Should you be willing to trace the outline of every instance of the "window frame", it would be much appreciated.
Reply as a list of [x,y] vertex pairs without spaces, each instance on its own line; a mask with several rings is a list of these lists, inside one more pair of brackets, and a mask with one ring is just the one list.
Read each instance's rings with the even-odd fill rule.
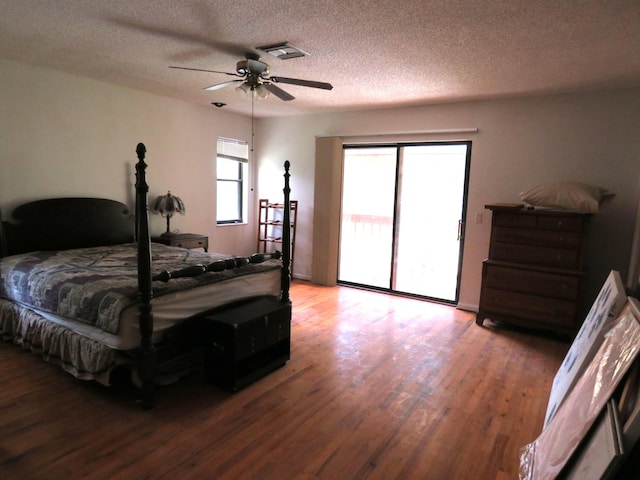
[[[223,138],[218,138],[216,160],[216,225],[225,225],[246,224],[246,198],[248,194],[246,188],[248,173],[248,143],[243,141]],[[235,198],[239,218],[226,218],[221,220],[219,217],[220,188],[222,183],[233,183],[237,185],[237,198]],[[220,167],[219,160],[233,161],[237,162],[237,177],[233,178],[221,178],[219,174]],[[223,200],[232,201],[227,198]]]

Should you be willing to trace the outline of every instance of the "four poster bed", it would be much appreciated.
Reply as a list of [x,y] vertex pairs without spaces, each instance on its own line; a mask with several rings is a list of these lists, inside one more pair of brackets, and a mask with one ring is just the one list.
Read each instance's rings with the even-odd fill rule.
[[289,297],[290,273],[289,163],[285,161],[283,251],[246,257],[234,257],[167,246],[149,241],[145,147],[141,142],[137,147],[135,217],[129,214],[126,205],[112,200],[92,198],[62,198],[34,201],[15,208],[12,221],[0,221],[0,335],[58,365],[78,378],[110,385],[114,372],[129,371],[140,390],[140,402],[145,409],[154,406],[154,385],[173,381],[199,365],[211,379],[227,379],[234,390],[281,366],[289,359],[291,304]]

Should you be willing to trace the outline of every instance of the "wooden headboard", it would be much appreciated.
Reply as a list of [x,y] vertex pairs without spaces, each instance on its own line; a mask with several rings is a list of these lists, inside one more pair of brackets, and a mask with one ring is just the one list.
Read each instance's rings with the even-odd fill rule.
[[0,244],[4,249],[3,256],[39,250],[58,250],[130,243],[135,241],[135,219],[125,204],[110,199],[70,197],[40,200],[27,203],[16,207],[12,213],[12,221],[3,221],[0,230]]

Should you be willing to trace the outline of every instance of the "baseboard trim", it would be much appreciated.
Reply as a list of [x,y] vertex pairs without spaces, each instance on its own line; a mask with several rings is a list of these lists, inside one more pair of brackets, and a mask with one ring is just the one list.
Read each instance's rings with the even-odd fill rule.
[[470,304],[458,303],[456,306],[457,309],[470,312],[477,313],[478,311],[478,305],[476,304]]

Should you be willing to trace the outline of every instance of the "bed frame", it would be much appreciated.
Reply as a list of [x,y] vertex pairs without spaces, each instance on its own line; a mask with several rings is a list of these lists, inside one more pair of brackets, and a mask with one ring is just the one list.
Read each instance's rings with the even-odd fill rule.
[[[141,343],[135,352],[140,388],[140,403],[143,408],[152,408],[155,404],[155,389],[159,358],[158,351],[152,340],[154,322],[151,301],[153,297],[153,282],[168,281],[175,278],[202,275],[208,272],[236,268],[249,263],[259,263],[272,258],[282,258],[280,302],[290,307],[290,210],[289,161],[284,164],[284,207],[282,252],[254,254],[248,257],[235,257],[207,265],[191,266],[171,272],[165,271],[152,277],[151,246],[148,217],[149,210],[147,197],[149,189],[146,179],[146,146],[140,142],[137,146],[135,214],[133,218],[122,203],[112,200],[93,198],[60,198],[34,201],[17,207],[12,213],[15,223],[0,221],[0,257],[37,250],[60,250],[137,242],[138,260],[138,309]],[[193,330],[198,328],[198,321],[216,310],[212,310],[199,315],[174,327],[178,333],[168,337],[176,339],[174,345],[162,345],[163,360],[173,355],[182,355],[193,337]],[[96,220],[91,222],[78,222],[77,218]]]

